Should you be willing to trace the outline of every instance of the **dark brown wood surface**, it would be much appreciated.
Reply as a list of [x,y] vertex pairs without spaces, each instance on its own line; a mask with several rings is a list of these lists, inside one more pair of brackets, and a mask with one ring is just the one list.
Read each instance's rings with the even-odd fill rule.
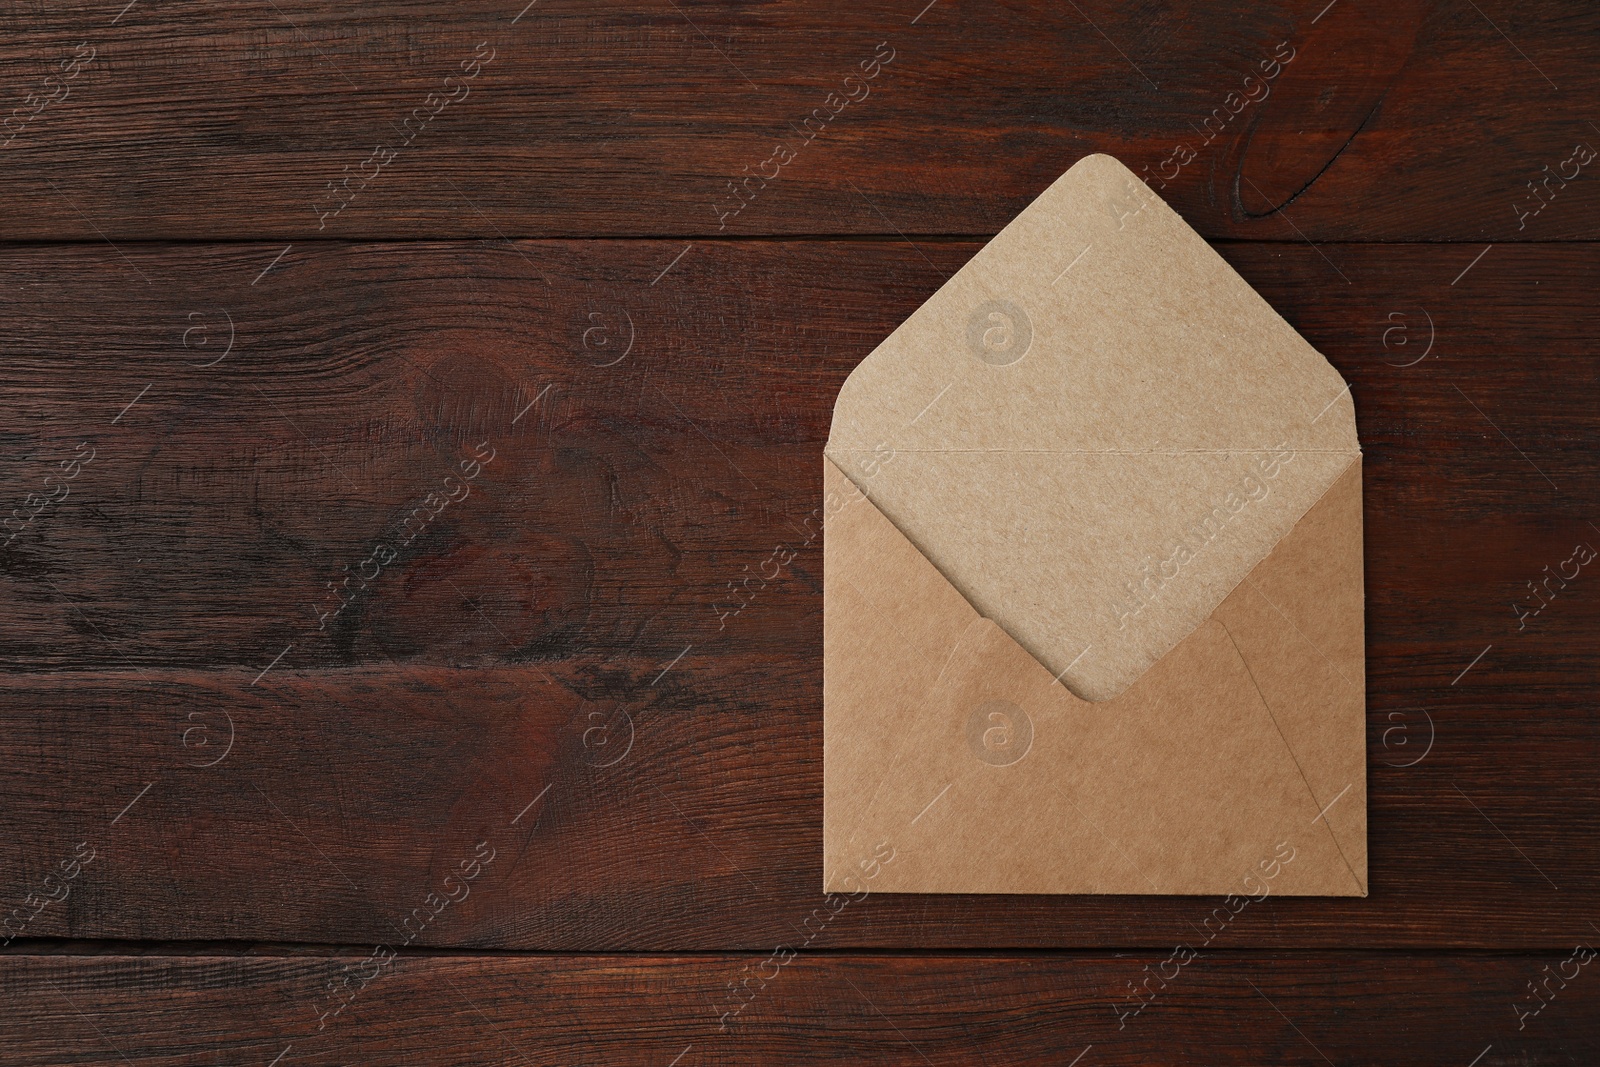
[[[1168,956],[800,956],[781,965],[765,957],[423,957],[366,966],[364,954],[333,958],[301,956],[18,958],[0,976],[10,1026],[19,1035],[0,1050],[0,1062],[68,1064],[566,1064],[607,1065],[974,1064],[1081,1065],[1204,1064],[1589,1064],[1600,1054],[1600,1036],[1574,987],[1551,994],[1537,1015],[1514,1007],[1528,979],[1574,969],[1564,955],[1473,957],[1215,954],[1163,969]],[[1127,990],[1159,969],[1172,976],[1163,989],[1151,980],[1140,1012]]]
[[[74,3],[0,11],[0,399],[0,924],[0,1064],[405,1063],[1583,1064],[1600,1059],[1600,987],[1587,960],[1600,936],[1600,603],[1592,573],[1543,585],[1581,543],[1600,547],[1599,166],[1600,13],[1577,3],[928,4],[395,2],[368,9],[271,0],[184,6]],[[872,896],[843,905],[821,894],[820,453],[839,386],[858,361],[1068,165],[1096,150],[1117,154],[1164,196],[1352,383],[1365,462],[1370,897],[1356,900],[1267,898],[1219,921],[1211,898]]]
[[[318,246],[251,284],[273,247],[217,248],[19,250],[11,257],[8,317],[31,342],[5,371],[17,429],[6,481],[25,486],[47,459],[89,441],[96,457],[1,555],[12,606],[0,699],[2,856],[20,897],[80,839],[104,848],[68,901],[39,913],[29,935],[354,943],[384,940],[465,849],[485,838],[514,858],[417,943],[573,950],[764,949],[817,902],[820,805],[820,541],[810,540],[831,402],[850,367],[977,247],[846,242],[707,244],[649,283],[683,246],[653,242]],[[1412,245],[1330,247],[1347,284],[1305,244],[1235,244],[1225,254],[1353,383],[1366,462],[1372,897],[1362,900],[1273,900],[1269,917],[1231,927],[1229,945],[1571,948],[1600,913],[1600,859],[1580,842],[1600,832],[1593,643],[1600,605],[1579,580],[1537,616],[1520,618],[1511,605],[1579,542],[1600,543],[1592,503],[1600,477],[1589,442],[1600,386],[1587,346],[1600,330],[1600,262],[1584,244],[1499,247],[1452,287],[1471,250]],[[1181,897],[872,898],[829,935],[836,947],[1161,946],[1182,935],[1210,905]],[[494,457],[388,567],[360,566],[468,456]],[[728,584],[756,571],[778,543],[798,552],[784,574],[750,584],[743,611]],[[234,349],[218,363],[226,329],[182,339],[191,306],[233,322]]]
[[[1600,202],[1587,181],[1530,192],[1581,143],[1600,144],[1600,72],[1593,53],[1600,12],[1583,2],[1356,0],[1321,3],[1023,4],[994,2],[638,0],[599,5],[550,0],[397,0],[360,12],[314,0],[238,0],[189,6],[69,0],[44,15],[23,6],[0,18],[0,72],[25,117],[4,149],[8,198],[0,238],[53,240],[367,237],[994,233],[1080,155],[1107,150],[1168,187],[1160,191],[1206,236],[1376,240],[1545,240],[1600,236]],[[1524,221],[1516,206],[1542,194],[1548,209]],[[71,81],[43,85],[85,47]]]

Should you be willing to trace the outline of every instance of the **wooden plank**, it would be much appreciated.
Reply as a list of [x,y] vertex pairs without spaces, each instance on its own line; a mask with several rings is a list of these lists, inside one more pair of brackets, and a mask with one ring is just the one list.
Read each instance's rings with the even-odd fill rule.
[[[0,268],[0,315],[12,325],[0,374],[0,479],[14,508],[0,565],[9,614],[0,649],[3,669],[194,668],[332,667],[403,660],[453,666],[640,651],[667,659],[709,631],[740,652],[816,647],[818,456],[837,393],[849,369],[975,251],[974,244],[543,242],[284,247],[174,246],[145,249],[16,248]],[[1591,357],[1600,271],[1592,246],[1496,247],[1474,265],[1472,250],[1422,246],[1316,249],[1291,245],[1223,245],[1224,254],[1353,382],[1366,461],[1374,695],[1447,684],[1489,642],[1539,647],[1554,677],[1514,681],[1545,698],[1591,682],[1575,652],[1596,612],[1595,598],[1570,595],[1518,631],[1513,596],[1537,605],[1526,586],[1592,534],[1598,373]],[[774,547],[799,541],[808,580],[767,583],[758,612],[731,615]],[[1474,668],[1483,685],[1507,676]]]
[[[100,664],[263,667],[287,648],[286,667],[421,659],[443,664],[537,660],[581,650],[629,650],[644,632],[720,628],[710,602],[772,536],[799,537],[817,488],[791,484],[797,461],[813,476],[827,411],[847,368],[925,297],[941,274],[911,252],[872,245],[710,246],[682,256],[684,245],[554,243],[537,245],[383,245],[281,248],[177,247],[120,257],[108,249],[18,249],[4,266],[0,311],[14,327],[0,382],[6,400],[0,472],[23,527],[0,557],[10,612],[0,659],[9,670]],[[966,245],[937,253],[950,270],[972,252]],[[737,286],[732,302],[709,286]]]
[[1174,955],[977,957],[794,956],[537,958],[377,956],[118,957],[9,956],[0,972],[9,1018],[0,1064],[146,1065],[215,1062],[274,1064],[734,1064],[1141,1064],[1152,1063],[1260,1064],[1585,1064],[1600,1054],[1600,1014],[1582,951],[1533,956]]
[[[546,685],[533,670],[444,671],[436,667],[300,672],[277,668],[252,688],[250,672],[49,676],[11,683],[0,694],[0,871],[9,932],[19,937],[240,940],[487,946],[568,951],[720,949],[764,950],[791,939],[815,909],[841,906],[820,893],[821,739],[816,655],[687,655],[662,678],[662,660],[568,660]],[[1150,946],[1208,935],[1217,947],[1464,946],[1555,949],[1593,935],[1600,859],[1552,840],[1590,840],[1600,823],[1590,778],[1595,755],[1591,692],[1562,703],[1499,700],[1490,692],[1432,704],[1431,717],[1381,694],[1370,711],[1372,896],[1353,900],[1268,897],[1235,918],[1215,919],[1221,900],[1183,897],[926,897],[874,894],[814,933],[817,947]],[[480,853],[494,856],[469,888],[451,875]]]
[[[513,858],[415,943],[576,950],[770,949],[816,906],[820,847],[820,542],[811,536],[830,404],[848,370],[976,247],[799,241],[695,246],[649,242],[540,242],[519,245],[324,246],[309,252],[263,246],[112,249],[17,249],[6,261],[0,315],[16,325],[0,377],[9,408],[3,475],[19,494],[85,439],[97,455],[1,557],[10,607],[0,688],[0,900],[31,912],[21,936],[386,941],[480,840]],[[1348,286],[1315,249],[1297,245],[1224,245],[1224,254],[1352,380],[1366,457],[1372,898],[1354,901],[1272,900],[1222,935],[1225,946],[1459,945],[1553,950],[1590,935],[1600,857],[1561,845],[1599,832],[1592,653],[1600,606],[1580,577],[1538,611],[1528,589],[1594,531],[1597,288],[1600,266],[1591,246],[1498,246],[1461,277],[1471,250],[1426,246],[1329,248]],[[894,898],[878,895],[827,934],[830,947],[1159,946],[1186,935],[1215,902],[1166,898]],[[431,493],[487,440],[496,457],[344,613],[318,629],[342,565],[357,570]],[[61,903],[36,903],[79,841],[100,851]],[[774,572],[774,544],[795,554]]]
[[[1226,8],[1184,0],[1151,17],[1144,9],[1097,0],[1079,5],[779,1],[754,8],[727,0],[675,4],[403,0],[355,9],[306,2],[227,0],[176,16],[158,5],[71,2],[5,15],[0,58],[8,203],[0,238],[87,240],[358,237],[993,233],[1084,153],[1111,152],[1145,174],[1208,236],[1330,240],[1548,240],[1600,234],[1600,201],[1587,187],[1600,137],[1586,108],[1600,90],[1593,52],[1600,12],[1549,1],[1440,8],[1420,1],[1314,4],[1259,0]],[[1463,86],[1494,86],[1493,104],[1463,121]]]

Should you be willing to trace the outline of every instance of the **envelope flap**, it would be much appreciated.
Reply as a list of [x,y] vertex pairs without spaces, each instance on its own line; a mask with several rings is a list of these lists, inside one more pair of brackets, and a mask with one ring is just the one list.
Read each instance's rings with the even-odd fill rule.
[[[824,457],[825,566],[829,575],[851,588],[876,613],[881,625],[892,629],[935,675],[963,632],[978,617],[976,611],[868,500],[834,463]],[[925,670],[918,677],[930,677]]]
[[1083,698],[1103,701],[1120,693],[1202,622],[1359,455],[1351,399],[1340,375],[1139,180],[1109,156],[1082,159],[956,274],[852,373],[837,402],[826,454],[963,595]]
[[1110,156],[1094,155],[1079,161],[1011,222],[866,358],[848,378],[835,405],[827,452],[870,451],[887,442],[897,452],[926,450],[1152,452],[1282,449],[1355,451],[1358,445],[1346,384],[1336,371],[1190,227],[1133,174]]

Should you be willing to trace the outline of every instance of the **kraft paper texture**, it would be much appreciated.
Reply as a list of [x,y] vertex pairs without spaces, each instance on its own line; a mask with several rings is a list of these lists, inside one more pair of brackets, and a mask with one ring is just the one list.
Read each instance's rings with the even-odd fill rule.
[[858,366],[841,390],[825,455],[824,888],[853,893],[870,869],[874,892],[1254,894],[1366,895],[1365,729],[1360,455],[1350,391],[1337,372],[1129,170],[1108,156],[1089,156],[1062,176]]

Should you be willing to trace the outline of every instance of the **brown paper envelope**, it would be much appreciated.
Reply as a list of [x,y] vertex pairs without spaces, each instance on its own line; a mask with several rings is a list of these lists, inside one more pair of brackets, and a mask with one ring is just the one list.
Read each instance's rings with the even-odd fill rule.
[[1366,894],[1365,770],[1360,459],[1348,389],[1335,372],[1176,216],[1113,159],[1082,160],[959,272],[851,375],[837,406],[825,462],[824,793],[825,889],[841,891]]

